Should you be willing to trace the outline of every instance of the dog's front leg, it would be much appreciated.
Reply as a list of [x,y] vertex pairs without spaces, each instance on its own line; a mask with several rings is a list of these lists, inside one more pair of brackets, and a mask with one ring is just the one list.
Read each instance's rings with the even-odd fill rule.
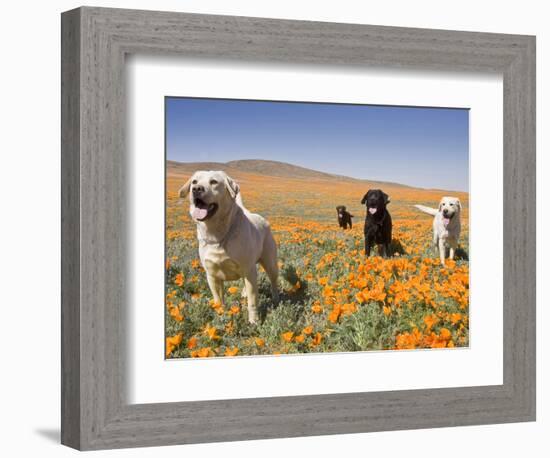
[[440,238],[438,244],[440,261],[442,266],[445,266],[445,242],[443,238]]
[[449,258],[452,260],[454,259],[456,248],[457,250],[457,243],[453,240],[449,240],[450,248]]
[[245,276],[245,286],[247,295],[248,315],[249,322],[252,324],[256,323],[258,320],[258,312],[257,301],[258,295],[257,274],[257,270],[255,265]]
[[210,275],[207,275],[207,281],[213,296],[214,302],[223,306],[223,281]]
[[367,257],[370,256],[371,248],[371,244],[367,237],[365,237],[365,254]]
[[241,292],[241,298],[245,299],[246,297],[247,299],[246,283],[247,282],[245,282]]

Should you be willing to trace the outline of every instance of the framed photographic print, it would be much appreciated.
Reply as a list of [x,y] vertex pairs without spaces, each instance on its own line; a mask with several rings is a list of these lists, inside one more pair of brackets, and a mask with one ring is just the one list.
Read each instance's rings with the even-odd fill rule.
[[[175,358],[426,348],[468,347],[469,271],[468,267],[469,109],[436,108],[167,97],[165,101],[166,141],[166,357]],[[181,198],[188,198],[191,207],[182,204]],[[262,159],[260,151],[269,151]]]
[[94,8],[85,7],[62,14],[62,443],[81,450],[525,421],[535,419],[535,39],[525,36]]

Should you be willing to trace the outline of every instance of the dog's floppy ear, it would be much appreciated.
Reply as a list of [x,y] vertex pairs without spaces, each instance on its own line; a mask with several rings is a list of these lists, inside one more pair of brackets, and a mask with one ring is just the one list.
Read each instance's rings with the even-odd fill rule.
[[226,187],[232,199],[235,199],[240,190],[240,188],[238,184],[231,178],[228,175],[224,173],[224,179]]
[[443,203],[444,203],[442,199],[439,204],[438,210],[441,211],[442,209]]
[[189,178],[187,182],[179,189],[178,194],[180,198],[184,198],[189,194],[192,180],[192,176],[191,178]]
[[462,206],[460,201],[457,197],[456,201],[457,207],[458,205],[459,210],[462,210]]
[[366,200],[367,200],[368,192],[363,196],[363,197],[361,201],[361,204],[365,204]]
[[390,201],[389,196],[384,192],[382,192],[383,198],[384,198],[384,202],[387,206],[387,204],[391,202]]

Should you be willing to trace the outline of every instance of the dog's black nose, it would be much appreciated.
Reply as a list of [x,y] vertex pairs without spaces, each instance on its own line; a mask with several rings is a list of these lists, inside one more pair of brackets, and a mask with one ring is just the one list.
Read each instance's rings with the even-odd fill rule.
[[193,187],[192,191],[193,195],[197,195],[203,193],[205,190],[204,186],[199,186],[201,185]]
[[443,212],[444,215],[447,215],[448,214],[448,210],[446,209],[444,209]]

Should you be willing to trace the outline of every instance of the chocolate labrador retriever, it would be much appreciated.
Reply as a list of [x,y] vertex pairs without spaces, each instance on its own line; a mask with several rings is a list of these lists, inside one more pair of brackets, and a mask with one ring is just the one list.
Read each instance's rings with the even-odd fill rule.
[[336,207],[339,227],[344,229],[345,230],[349,225],[349,229],[352,229],[352,221],[353,215],[352,215],[347,211],[345,206],[341,205],[340,205]]

